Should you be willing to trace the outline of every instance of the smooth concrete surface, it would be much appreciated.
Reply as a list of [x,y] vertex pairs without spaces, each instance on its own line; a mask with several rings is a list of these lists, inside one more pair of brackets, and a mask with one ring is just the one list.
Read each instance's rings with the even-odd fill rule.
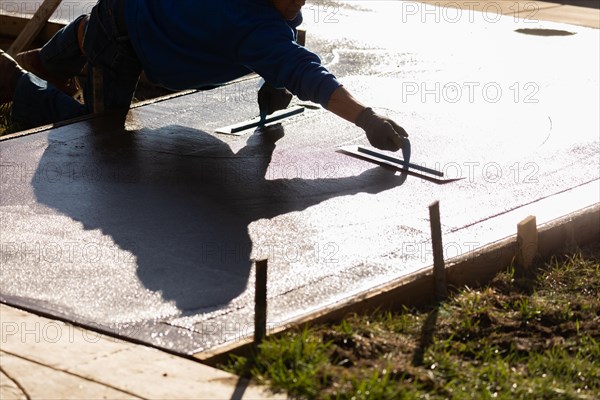
[[[358,98],[399,122],[411,135],[411,148],[404,151],[405,159],[444,171],[448,177],[465,177],[458,183],[440,186],[411,177],[399,176],[335,152],[339,146],[368,144],[361,130],[321,109],[311,109],[276,128],[239,137],[213,134],[215,129],[257,116],[256,80],[243,81],[212,92],[200,92],[131,110],[123,131],[114,117],[104,117],[0,142],[2,169],[0,206],[2,259],[0,300],[184,354],[203,353],[252,334],[254,284],[253,259],[269,258],[269,326],[275,327],[431,265],[428,205],[439,199],[446,257],[468,253],[516,232],[516,224],[528,215],[536,215],[539,224],[599,202],[598,33],[596,29],[473,13],[458,19],[407,12],[407,2],[350,1],[335,3],[308,3],[306,9],[307,43]],[[569,31],[569,36],[526,35],[516,30]]]
[[64,323],[31,314],[0,304],[1,335],[0,348],[0,396],[3,400],[20,399],[194,399],[202,400],[215,399],[249,400],[286,399],[286,394],[273,394],[234,375],[217,370],[193,361],[89,331]]

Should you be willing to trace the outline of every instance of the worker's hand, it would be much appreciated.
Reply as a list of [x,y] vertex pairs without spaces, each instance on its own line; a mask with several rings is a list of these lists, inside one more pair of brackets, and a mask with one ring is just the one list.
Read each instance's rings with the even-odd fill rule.
[[396,151],[402,149],[408,135],[406,131],[392,120],[377,114],[370,108],[365,108],[359,115],[355,124],[365,130],[368,139],[371,145],[379,149],[384,150]]
[[265,82],[262,86],[258,93],[258,103],[261,116],[265,116],[273,113],[273,112],[287,108],[291,101],[293,96],[290,92],[285,89],[277,89],[267,82]]

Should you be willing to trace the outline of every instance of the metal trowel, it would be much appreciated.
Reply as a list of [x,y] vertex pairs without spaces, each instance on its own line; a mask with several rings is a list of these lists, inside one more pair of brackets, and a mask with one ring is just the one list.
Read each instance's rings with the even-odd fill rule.
[[420,178],[438,184],[445,184],[462,180],[463,178],[444,178],[444,173],[440,171],[416,164],[408,162],[397,157],[376,149],[359,146],[345,146],[336,151],[364,161],[373,163],[386,168]]
[[218,133],[240,136],[246,133],[248,130],[259,127],[263,127],[274,122],[277,122],[295,115],[301,114],[305,111],[305,107],[298,106],[273,113],[269,116],[263,115],[259,117],[239,123],[216,129],[215,132]]

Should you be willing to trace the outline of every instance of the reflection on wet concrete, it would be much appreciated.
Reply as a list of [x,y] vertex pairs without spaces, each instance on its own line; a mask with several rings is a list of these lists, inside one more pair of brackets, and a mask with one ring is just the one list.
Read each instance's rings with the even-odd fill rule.
[[[246,290],[251,273],[253,244],[249,232],[250,223],[304,210],[333,198],[361,193],[375,194],[401,185],[405,178],[375,167],[358,174],[341,177],[315,175],[305,179],[299,176],[266,178],[277,141],[285,136],[285,128],[279,124],[240,139],[244,144],[234,152],[229,145],[213,135],[188,126],[174,125],[127,130],[114,118],[101,118],[25,138],[29,144],[44,151],[29,152],[17,141],[6,142],[2,152],[9,155],[10,166],[36,166],[28,189],[27,178],[14,180],[16,169],[5,170],[7,198],[3,196],[4,222],[7,227],[27,223],[41,227],[26,233],[26,242],[14,231],[2,255],[18,269],[4,269],[12,278],[3,282],[3,298],[14,299],[25,289],[64,307],[63,311],[72,319],[105,327],[119,324],[120,333],[127,325],[130,333],[151,321],[150,315],[164,322],[175,317],[186,317],[221,309]],[[28,273],[42,267],[45,272],[24,287]],[[257,242],[266,236],[260,230],[253,233]],[[31,211],[25,204],[35,204],[41,215]],[[148,332],[155,336],[160,330],[153,326]],[[296,247],[288,246],[287,252],[297,251]],[[77,306],[69,312],[69,303]],[[270,241],[269,246],[282,246]]]

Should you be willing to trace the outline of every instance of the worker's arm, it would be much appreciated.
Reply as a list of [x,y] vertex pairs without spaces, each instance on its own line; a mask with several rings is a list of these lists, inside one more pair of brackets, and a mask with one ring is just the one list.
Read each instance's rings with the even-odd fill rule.
[[[278,24],[271,29],[258,30],[246,39],[243,46],[240,46],[239,57],[241,64],[260,75],[275,88],[286,88],[300,99],[316,102],[332,112],[364,129],[369,142],[379,149],[396,151],[403,147],[407,133],[392,120],[378,115],[371,109],[361,104],[344,89],[334,76],[322,65],[319,57],[305,48],[297,45],[291,36],[289,28],[280,31]],[[259,94],[259,105],[261,117],[289,105],[290,96],[283,93],[283,89],[278,89],[282,95],[277,95],[265,86]],[[270,43],[269,47],[264,45]]]
[[333,113],[350,122],[356,124],[358,117],[366,108],[365,106],[358,101],[342,86],[341,86],[332,93],[327,105],[327,109]]
[[392,120],[376,114],[371,108],[366,107],[358,101],[343,87],[338,87],[332,94],[327,105],[328,110],[344,119],[355,124],[365,130],[367,138],[373,146],[383,150],[389,150],[396,151],[402,148],[404,143],[404,138],[408,137],[406,131]]

